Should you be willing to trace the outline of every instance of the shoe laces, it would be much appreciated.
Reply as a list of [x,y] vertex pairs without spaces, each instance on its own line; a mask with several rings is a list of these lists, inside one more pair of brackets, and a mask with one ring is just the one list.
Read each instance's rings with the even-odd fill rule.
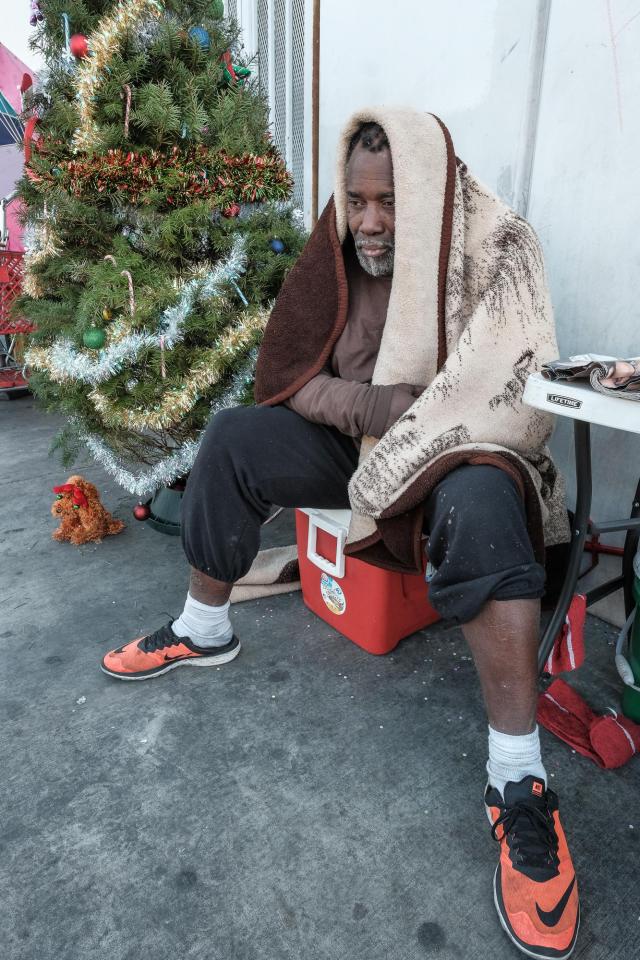
[[177,645],[181,643],[182,639],[176,636],[169,623],[160,628],[156,631],[142,638],[138,644],[138,648],[146,653],[151,653],[173,645]]
[[[514,865],[520,868],[540,868],[544,870],[553,869],[555,874],[558,860],[558,840],[553,819],[544,800],[519,799],[505,808],[493,824],[491,833],[494,840],[506,839],[511,852]],[[502,825],[503,833],[498,837],[498,829]]]

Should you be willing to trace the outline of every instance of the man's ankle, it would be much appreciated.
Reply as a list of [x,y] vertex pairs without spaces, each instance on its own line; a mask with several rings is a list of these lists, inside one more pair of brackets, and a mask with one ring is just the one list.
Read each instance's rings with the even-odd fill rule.
[[195,600],[203,604],[211,606],[222,606],[228,601],[233,587],[233,583],[218,580],[192,567],[190,575],[189,594]]

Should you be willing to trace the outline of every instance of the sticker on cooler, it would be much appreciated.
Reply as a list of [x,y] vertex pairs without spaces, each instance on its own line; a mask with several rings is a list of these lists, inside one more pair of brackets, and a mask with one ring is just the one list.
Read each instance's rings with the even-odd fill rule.
[[337,615],[342,615],[346,609],[346,598],[343,591],[338,583],[334,578],[324,572],[320,579],[320,588],[322,597],[325,604],[330,611]]

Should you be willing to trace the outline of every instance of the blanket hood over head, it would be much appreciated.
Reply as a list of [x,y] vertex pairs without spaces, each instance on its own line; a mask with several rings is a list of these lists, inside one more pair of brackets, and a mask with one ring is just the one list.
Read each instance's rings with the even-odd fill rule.
[[375,384],[414,383],[427,389],[379,441],[363,437],[359,465],[348,486],[353,517],[346,552],[394,569],[420,571],[422,563],[422,504],[438,480],[461,463],[491,463],[510,473],[518,483],[525,501],[529,531],[538,561],[544,561],[544,545],[561,542],[569,537],[563,485],[545,445],[553,427],[551,417],[521,403],[526,377],[558,354],[541,250],[532,227],[476,180],[456,157],[448,130],[436,116],[404,108],[379,107],[358,111],[344,127],[338,146],[335,191],[284,284],[267,325],[257,364],[255,394],[257,403],[275,405],[290,397],[322,369],[347,321],[348,290],[342,246],[349,241],[346,201],[346,164],[349,140],[363,122],[375,121],[385,129],[392,155],[395,201],[395,250],[393,280],[386,321],[372,380]]

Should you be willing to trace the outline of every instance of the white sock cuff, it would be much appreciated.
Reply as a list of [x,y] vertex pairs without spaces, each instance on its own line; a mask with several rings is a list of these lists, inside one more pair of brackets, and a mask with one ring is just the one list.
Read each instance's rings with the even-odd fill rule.
[[527,753],[532,750],[539,750],[539,728],[537,724],[533,731],[527,734],[517,735],[507,734],[496,730],[489,725],[489,740],[491,744],[512,754],[516,747],[519,753]]
[[179,637],[189,636],[198,646],[220,646],[229,640],[233,632],[233,628],[229,616],[230,602],[217,606],[201,603],[188,594],[182,614],[172,625],[173,632]]
[[188,592],[185,604],[185,612],[190,608],[193,612],[204,615],[214,613],[219,614],[226,612],[230,609],[230,600],[227,600],[226,603],[219,606],[203,603],[197,600]]
[[490,725],[488,738],[489,754],[487,769],[490,784],[503,793],[507,781],[518,782],[526,776],[533,776],[547,783],[546,771],[542,762],[538,725],[531,733],[520,735],[513,735],[494,730]]

